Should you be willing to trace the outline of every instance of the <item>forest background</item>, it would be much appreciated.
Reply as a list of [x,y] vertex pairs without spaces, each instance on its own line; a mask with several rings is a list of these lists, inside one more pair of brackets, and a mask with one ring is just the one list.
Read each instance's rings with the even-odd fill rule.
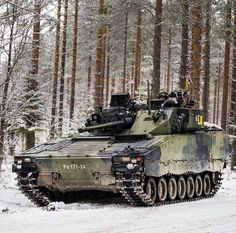
[[219,125],[231,135],[232,141],[231,147],[232,169],[235,164],[236,144],[235,139],[236,132],[236,1],[230,0],[95,0],[0,0],[0,164],[7,155],[13,155],[18,152],[32,147],[50,139],[76,134],[79,127],[83,126],[85,119],[100,106],[108,106],[110,95],[115,92],[128,92],[138,101],[144,100],[147,96],[147,80],[152,84],[152,96],[156,97],[160,91],[171,91],[181,89],[188,89],[191,97],[195,102],[195,106],[204,109],[204,121],[208,121]]

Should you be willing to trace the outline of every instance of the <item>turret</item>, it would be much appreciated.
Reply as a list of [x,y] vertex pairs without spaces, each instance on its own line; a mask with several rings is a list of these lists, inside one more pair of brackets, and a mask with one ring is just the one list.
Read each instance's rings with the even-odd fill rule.
[[111,96],[110,107],[102,109],[97,113],[93,114],[86,120],[85,128],[80,128],[79,131],[80,133],[87,132],[92,132],[96,135],[112,135],[116,134],[123,133],[132,127],[138,110],[143,109],[147,109],[147,105],[138,105],[133,101],[128,93],[116,93]]
[[153,135],[166,134],[193,132],[202,129],[202,119],[203,111],[199,109],[193,108],[194,102],[189,100],[187,91],[177,91],[169,93],[163,92],[159,93],[158,99],[154,99],[149,101],[149,110],[140,110],[137,115],[134,123],[130,131],[131,134],[149,134]]
[[88,118],[84,128],[79,129],[79,133],[88,132],[92,133],[95,135],[111,135],[124,134],[141,135],[145,134],[156,135],[167,134],[184,133],[197,131],[202,129],[202,119],[203,111],[199,109],[193,108],[194,102],[189,100],[187,91],[176,91],[171,93],[163,92],[159,94],[157,99],[149,99],[147,105],[138,105],[131,99],[129,94],[125,93],[113,94],[111,98],[110,107],[102,109],[97,113],[93,114]]

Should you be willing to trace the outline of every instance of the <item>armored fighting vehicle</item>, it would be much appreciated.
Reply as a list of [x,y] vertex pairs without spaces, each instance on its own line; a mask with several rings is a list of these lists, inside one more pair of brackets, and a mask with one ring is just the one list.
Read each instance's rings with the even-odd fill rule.
[[94,190],[107,192],[120,193],[128,203],[138,206],[150,206],[176,202],[187,201],[211,197],[216,193],[221,183],[221,172],[227,159],[228,140],[222,129],[213,125],[204,128],[202,116],[204,111],[193,107],[194,101],[189,101],[187,91],[177,91],[170,93],[162,92],[157,99],[148,99],[148,103],[143,105],[137,104],[130,98],[129,94],[116,94],[112,95],[110,106],[91,115],[87,120],[84,128],[79,129],[80,134],[86,132],[87,136],[79,136],[75,138],[62,139],[43,144],[16,156],[13,165],[13,172],[17,173],[18,184],[24,193],[33,201],[42,206],[48,205],[51,200],[55,201],[72,193],[76,194],[85,191]]

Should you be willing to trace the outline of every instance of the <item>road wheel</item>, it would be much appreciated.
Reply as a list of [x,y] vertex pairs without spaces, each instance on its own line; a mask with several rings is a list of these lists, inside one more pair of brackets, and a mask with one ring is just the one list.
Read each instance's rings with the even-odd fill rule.
[[174,200],[176,199],[177,195],[177,184],[176,180],[174,176],[173,176],[169,178],[168,185],[168,194],[169,200],[173,201]]
[[158,183],[157,187],[158,193],[157,192],[158,199],[160,202],[164,202],[167,198],[167,193],[168,195],[167,188],[167,183],[165,177],[161,177],[158,179]]
[[183,176],[180,176],[178,179],[177,186],[178,184],[178,197],[181,201],[182,200],[185,198],[186,194],[186,184],[185,180]]
[[187,178],[186,183],[186,195],[189,199],[193,198],[195,190],[194,187],[194,180],[192,176],[190,174]]
[[157,195],[157,188],[155,179],[151,177],[149,177],[146,182],[146,192],[147,196],[151,199],[151,203],[150,201],[149,205],[153,205],[155,203]]
[[203,186],[202,179],[200,175],[197,175],[195,179],[195,191],[196,197],[200,197],[202,194],[203,190]]
[[203,180],[203,192],[205,196],[206,196],[210,195],[211,189],[211,180],[209,175],[207,174],[205,174]]

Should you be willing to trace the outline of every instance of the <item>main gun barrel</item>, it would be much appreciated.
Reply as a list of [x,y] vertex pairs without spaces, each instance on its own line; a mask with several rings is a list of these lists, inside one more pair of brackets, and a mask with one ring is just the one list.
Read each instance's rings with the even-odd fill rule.
[[89,126],[85,128],[79,128],[79,133],[88,132],[89,132],[102,129],[110,128],[119,126],[124,127],[131,126],[133,123],[133,119],[132,117],[128,117],[123,120],[111,122],[106,123],[92,126]]

